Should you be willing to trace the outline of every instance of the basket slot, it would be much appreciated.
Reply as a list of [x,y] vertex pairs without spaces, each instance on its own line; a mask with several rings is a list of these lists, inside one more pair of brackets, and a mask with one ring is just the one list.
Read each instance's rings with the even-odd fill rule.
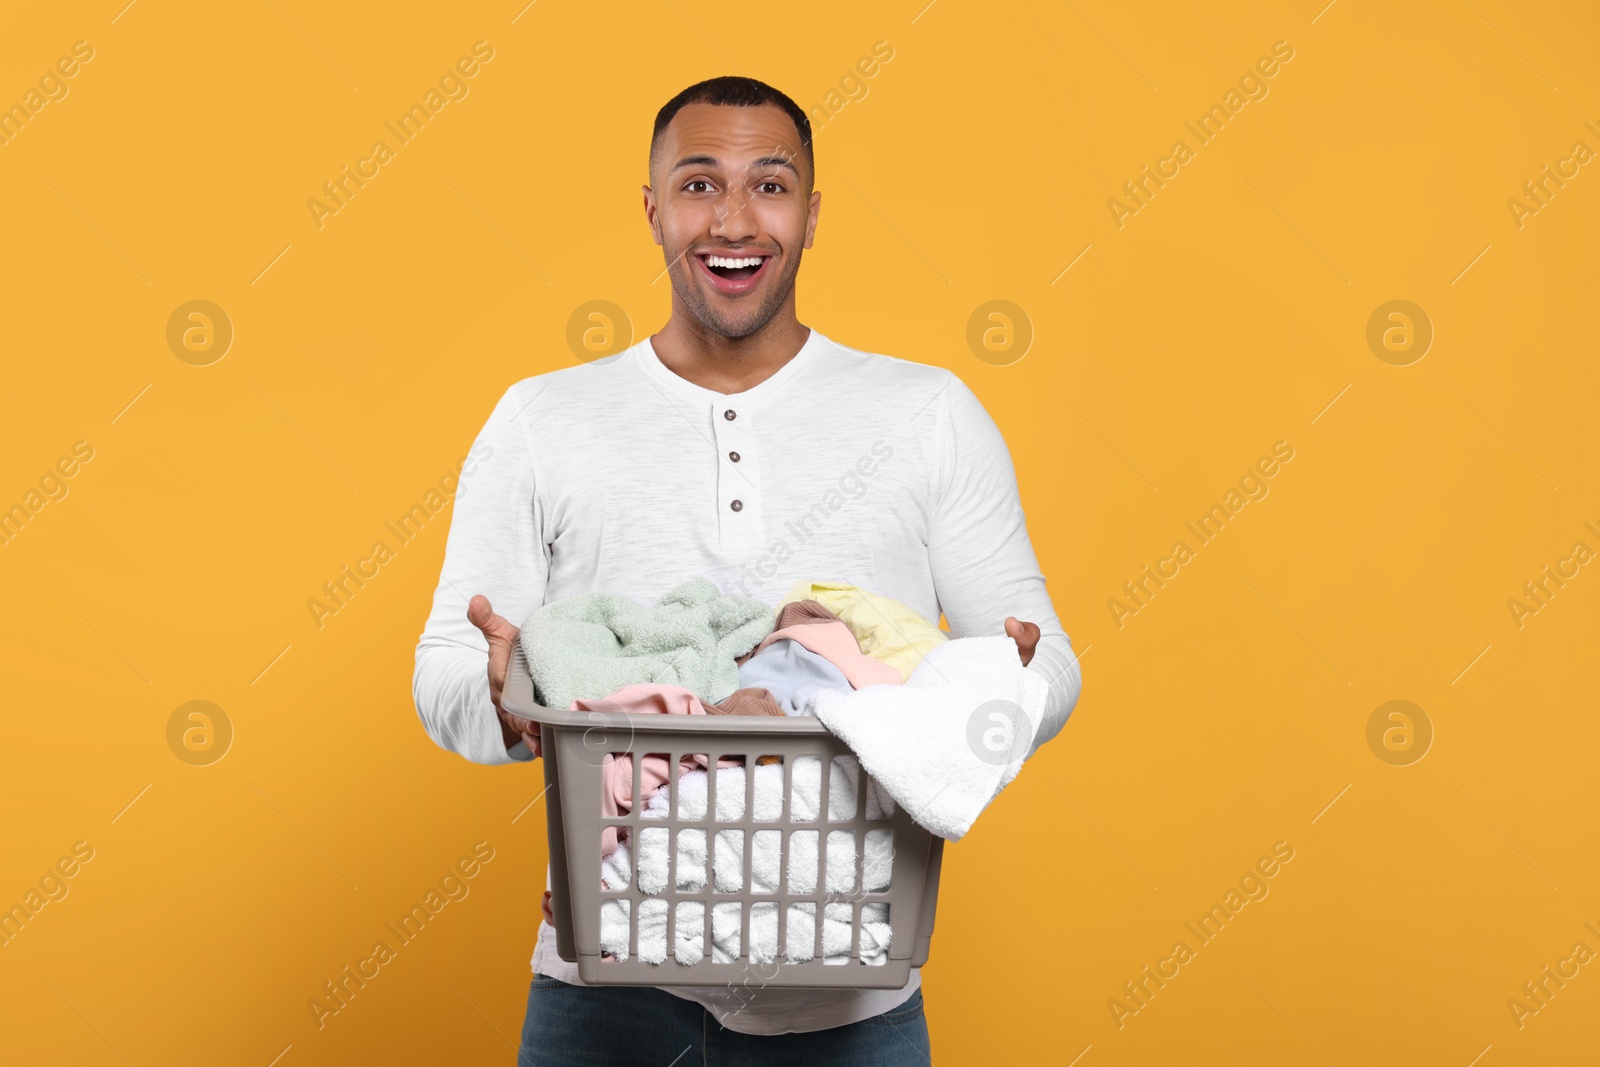
[[860,807],[859,787],[860,764],[853,756],[837,756],[830,761],[830,788],[827,806],[829,821],[847,821],[856,818]]
[[666,960],[668,942],[667,938],[668,904],[664,899],[650,898],[640,902],[638,910],[638,933],[637,952],[641,962],[658,965]]
[[765,829],[752,831],[751,859],[749,866],[752,893],[769,894],[777,893],[781,885],[780,879],[783,831],[775,829]]
[[[771,963],[775,955],[770,955],[767,948],[769,944],[775,948],[779,944],[777,928],[778,922],[778,904],[774,901],[764,901],[751,904],[749,910],[750,917],[748,959],[751,964]],[[774,936],[769,940],[765,935],[770,929]]]
[[637,830],[637,840],[636,883],[641,892],[652,895],[663,891],[669,883],[670,876],[668,870],[669,859],[668,850],[669,839],[667,827],[654,826]]
[[747,868],[739,863],[746,854],[745,845],[746,832],[742,829],[723,829],[716,832],[713,846],[712,869],[716,892],[722,893],[735,893],[743,891],[745,882],[744,873]]
[[668,752],[648,753],[641,758],[631,752],[629,757],[637,760],[633,776],[634,796],[629,812],[642,816],[659,785],[664,782],[670,782],[672,765]]
[[605,852],[607,840],[607,830],[612,828],[605,828],[600,831],[601,845],[601,857],[600,864],[601,886],[613,890],[627,890],[632,884],[633,867],[630,848],[624,842],[607,856]]
[[858,859],[856,835],[853,830],[833,830],[828,833],[826,890],[830,893],[855,893],[857,884]]
[[861,952],[860,944],[865,924],[874,921],[883,923],[885,927],[890,927],[890,903],[881,901],[864,904],[861,908],[861,915],[853,935],[854,940],[852,957],[858,959],[862,965],[881,966],[888,964],[888,949],[878,952],[875,959],[870,960]]
[[631,901],[621,897],[609,897],[602,900],[599,913],[600,924],[599,937],[601,950],[609,952],[618,960],[628,959],[634,954],[631,948],[632,925],[630,919]]
[[704,901],[680,901],[675,909],[676,939],[673,943],[677,946],[676,956],[680,957],[680,963],[692,965],[703,959],[706,953],[706,913]]
[[789,853],[787,871],[786,892],[793,894],[807,894],[816,892],[819,867],[817,855],[819,830],[796,830],[788,833]]
[[[698,770],[688,759],[680,759],[680,772],[675,777],[674,787],[678,792],[669,799],[669,812],[672,819],[683,821],[703,821],[706,816],[707,787],[709,783],[705,782],[706,772]],[[701,767],[707,766],[710,760],[707,753],[692,754],[694,763]],[[686,790],[684,785],[686,778],[693,784]]]
[[[783,754],[770,754],[757,757],[755,771],[750,781],[752,821],[767,823],[781,821],[785,807],[784,798],[787,794],[783,765],[786,761]],[[777,768],[768,770],[769,766]]]
[[[714,935],[712,950],[715,962],[734,962],[742,955],[743,947],[747,940],[743,933],[744,928],[743,905],[740,901],[727,901],[714,904],[712,908],[712,920]],[[730,956],[725,956],[722,947],[725,943]]]
[[821,949],[816,919],[816,902],[792,902],[787,909],[787,929],[785,938],[780,942],[783,946],[785,961],[792,964],[803,963],[816,958]]
[[813,822],[818,820],[820,812],[822,773],[822,762],[820,756],[813,754],[802,754],[791,760],[793,783],[787,794],[790,801],[790,820],[796,822]]
[[746,812],[750,810],[748,795],[750,784],[747,780],[747,761],[745,755],[725,755],[718,758],[714,771],[715,794],[719,797],[714,807],[717,822],[735,822],[743,820]]
[[889,891],[892,881],[894,862],[894,830],[890,828],[877,828],[866,831],[863,858],[863,892],[880,893]]
[[700,892],[705,889],[707,877],[706,831],[701,828],[684,828],[677,831],[676,889],[680,892]]
[[855,903],[844,901],[826,903],[824,910],[824,925],[831,923],[851,924],[851,934],[848,952],[843,955],[824,956],[823,965],[847,965],[851,958],[859,955],[859,929],[854,921],[854,915],[857,909]]

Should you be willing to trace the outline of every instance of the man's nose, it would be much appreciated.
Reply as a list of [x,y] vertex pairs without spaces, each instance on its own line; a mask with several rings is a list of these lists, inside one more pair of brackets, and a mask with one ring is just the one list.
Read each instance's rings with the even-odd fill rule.
[[758,232],[744,192],[738,188],[725,193],[714,206],[717,217],[711,232],[717,236],[734,243]]

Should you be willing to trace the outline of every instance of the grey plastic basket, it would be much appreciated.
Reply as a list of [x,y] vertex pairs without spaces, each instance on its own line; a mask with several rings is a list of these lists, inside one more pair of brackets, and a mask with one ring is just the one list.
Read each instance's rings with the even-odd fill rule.
[[[869,778],[857,764],[855,810],[846,818],[829,808],[833,759],[856,760],[849,748],[813,717],[640,715],[617,711],[566,711],[538,706],[521,647],[515,648],[501,701],[508,712],[541,723],[553,914],[559,957],[577,964],[582,982],[601,985],[752,985],[782,987],[903,989],[912,969],[927,962],[933,930],[944,841],[923,828],[880,790],[892,811],[887,819],[866,819]],[[667,884],[656,894],[642,893],[637,869],[625,890],[601,886],[601,836],[605,826],[625,826],[636,850],[643,828],[664,827],[669,831]],[[721,774],[709,773],[704,818],[685,819],[680,811],[678,761],[683,754],[705,755],[710,769],[723,757],[742,758],[745,770],[743,818],[719,820],[715,795]],[[609,818],[601,815],[602,765],[606,752],[634,759],[634,799],[627,814]],[[643,817],[638,758],[651,753],[668,756],[670,810],[666,817]],[[770,754],[783,758],[782,809],[776,822],[755,820],[756,759]],[[833,831],[850,831],[858,844],[852,891],[828,892],[827,842]],[[647,963],[638,957],[641,904],[653,899],[666,901],[666,956],[663,963]],[[807,821],[792,819],[795,759],[816,756],[822,768],[817,816]],[[627,901],[629,944],[627,959],[601,958],[601,906],[605,897]],[[676,866],[682,830],[699,829],[706,841],[705,885],[700,890],[680,890]],[[755,832],[781,831],[778,893],[758,892],[752,885]],[[801,831],[816,833],[819,869],[812,892],[790,892],[791,834]],[[888,906],[889,944],[883,962],[865,966],[860,950],[862,908],[880,902]],[[888,887],[882,892],[866,890],[863,867],[868,831],[891,830],[893,855]],[[743,849],[739,892],[719,892],[712,868],[724,831],[740,831]],[[713,906],[739,904],[738,960],[718,963],[712,954]],[[842,963],[825,961],[822,940],[829,903],[851,908],[850,957]],[[679,902],[701,901],[702,959],[691,964],[677,960]],[[774,957],[751,960],[751,908],[769,901],[777,908]],[[793,961],[787,951],[791,903],[813,902],[811,959]]]

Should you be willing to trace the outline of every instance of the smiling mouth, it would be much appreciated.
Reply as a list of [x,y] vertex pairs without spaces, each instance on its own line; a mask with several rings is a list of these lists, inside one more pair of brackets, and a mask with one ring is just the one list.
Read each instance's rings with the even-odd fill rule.
[[765,255],[742,255],[730,256],[704,253],[694,256],[703,271],[718,291],[727,294],[742,293],[754,287],[764,274],[765,269],[772,257]]

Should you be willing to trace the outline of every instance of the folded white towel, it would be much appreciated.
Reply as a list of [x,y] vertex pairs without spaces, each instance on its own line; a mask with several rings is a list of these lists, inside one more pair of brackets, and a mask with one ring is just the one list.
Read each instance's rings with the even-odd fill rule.
[[[652,896],[667,888],[668,828],[643,826],[637,834],[637,889]],[[851,830],[830,829],[828,838],[825,889],[832,894],[857,892],[857,834]],[[882,892],[890,886],[893,863],[892,831],[886,827],[867,830],[861,855],[861,891]],[[790,830],[787,892],[811,893],[817,890],[819,830]],[[711,867],[717,890],[732,893],[744,889],[743,829],[717,829]],[[750,890],[760,895],[779,892],[780,829],[759,829],[752,832]],[[815,755],[795,757],[790,807],[794,821],[818,821],[822,762]],[[680,891],[699,892],[706,883],[706,831],[702,828],[679,829],[676,885]],[[638,915],[640,960],[655,964],[666,959],[666,899],[641,900]],[[856,812],[861,769],[853,758],[842,757],[830,762],[829,816],[848,818]],[[890,940],[887,905],[876,901],[862,906],[861,957],[869,965],[885,964]],[[849,962],[852,904],[830,901],[824,906],[824,963]],[[674,958],[691,966],[704,957],[696,931],[704,932],[703,901],[679,901]],[[630,900],[609,897],[602,902],[601,948],[620,959],[628,959]],[[777,901],[752,903],[750,913],[752,962],[768,962],[777,956]],[[788,963],[813,959],[815,903],[793,902],[784,952]],[[754,819],[776,823],[782,814],[783,764],[756,767]],[[739,953],[739,902],[713,904],[713,956],[719,963],[737,960]],[[745,803],[744,767],[719,769],[717,808],[720,822],[742,817]],[[706,811],[707,773],[697,769],[683,774],[676,785],[683,818],[703,818]],[[628,889],[636,867],[626,841],[602,863],[603,886],[612,889]],[[868,818],[890,818],[894,802],[869,779],[867,793]],[[648,799],[641,818],[665,818],[668,812],[665,784]]]
[[[645,894],[657,894],[667,886],[667,829],[647,826],[639,832],[638,886]],[[743,830],[716,830],[711,873],[718,891],[733,892],[743,889]],[[757,893],[778,893],[781,830],[754,830],[751,843],[751,889]],[[820,758],[802,755],[794,760],[791,808],[794,822],[811,822],[819,819]],[[810,893],[817,889],[819,831],[801,830],[790,832],[789,891]],[[685,827],[679,834],[676,888],[693,892],[704,888],[706,876],[705,830]],[[854,892],[857,838],[851,831],[829,831],[827,892]],[[892,868],[892,836],[886,828],[869,830],[865,835],[864,884],[867,891],[887,890]],[[854,758],[842,757],[831,762],[829,818],[844,818],[855,812],[860,769]],[[776,822],[782,814],[783,765],[771,764],[756,767],[754,817],[757,822]],[[744,767],[721,768],[718,783],[718,821],[729,821],[742,815],[745,798]],[[703,818],[706,810],[707,772],[697,770],[684,773],[679,782],[679,803],[683,818]],[[868,819],[887,818],[893,813],[893,801],[868,779]],[[664,786],[649,798],[642,818],[664,818],[667,814],[667,793]]]
[[[639,960],[656,966],[666,961],[667,900],[657,897],[639,902]],[[679,901],[673,957],[681,964],[693,966],[703,960],[704,904],[700,901]],[[862,904],[860,959],[868,966],[886,965],[891,933],[885,902]],[[824,965],[843,965],[850,961],[852,903],[831,902],[824,905]],[[783,961],[800,964],[814,959],[815,902],[795,902],[791,903]],[[738,962],[740,947],[740,918],[737,901],[713,904],[713,962]],[[602,903],[601,948],[620,960],[628,960],[630,900],[611,898]],[[751,905],[750,962],[769,963],[776,959],[777,902],[769,901]]]
[[[796,821],[815,821],[819,815],[820,758],[814,754],[795,757],[791,795],[792,818]],[[855,758],[843,755],[830,762],[829,819],[851,818],[857,809],[860,766]],[[757,765],[753,819],[757,821],[777,821],[782,814],[782,763]],[[730,821],[744,817],[745,792],[744,767],[720,768],[726,776],[718,781],[717,821]],[[707,774],[703,769],[686,772],[678,784],[680,817],[693,821],[706,817]],[[870,819],[889,819],[895,811],[894,799],[868,779],[866,817]],[[667,815],[667,792],[664,786],[651,795],[640,817],[661,818]]]
[[[831,902],[824,905],[823,965],[848,964],[852,929],[851,920],[853,905],[847,902]],[[814,902],[790,903],[783,960],[792,964],[814,959],[815,907]],[[861,959],[866,965],[879,966],[887,964],[890,933],[885,902],[862,904],[861,941]],[[778,902],[767,901],[751,905],[751,930],[750,961],[754,963],[772,962],[776,957]],[[713,959],[717,962],[737,962],[740,945],[738,904],[713,904]],[[645,955],[641,939],[641,959]]]
[[827,688],[814,694],[812,707],[816,716],[857,755],[872,780],[882,786],[919,825],[948,840],[959,840],[1001,789],[1016,777],[1040,723],[1050,687],[1041,675],[1022,666],[1014,639],[1002,635],[954,639],[931,650],[903,685],[874,685],[846,692]]

